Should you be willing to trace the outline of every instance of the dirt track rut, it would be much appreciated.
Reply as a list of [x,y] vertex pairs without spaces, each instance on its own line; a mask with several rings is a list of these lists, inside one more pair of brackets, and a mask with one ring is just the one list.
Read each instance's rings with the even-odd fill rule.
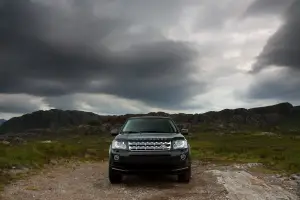
[[228,199],[237,200],[241,199],[262,200],[297,199],[296,195],[278,186],[269,185],[261,179],[255,177],[244,171],[236,171],[221,169],[214,167],[197,164],[193,164],[192,181],[188,184],[177,183],[175,177],[144,177],[142,178],[131,176],[126,177],[123,183],[119,185],[110,185],[107,178],[107,162],[100,163],[74,163],[67,166],[60,166],[48,169],[38,174],[12,184],[6,187],[2,196],[3,200],[78,200],[124,200],[128,199],[145,200],[217,200]]

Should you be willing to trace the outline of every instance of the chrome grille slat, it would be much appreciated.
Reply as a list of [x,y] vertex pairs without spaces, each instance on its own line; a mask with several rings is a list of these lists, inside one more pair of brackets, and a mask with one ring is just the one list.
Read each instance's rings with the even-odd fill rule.
[[142,141],[138,140],[136,141],[132,141],[128,142],[128,146],[130,151],[161,151],[170,150],[171,148],[171,142],[170,140],[156,141],[154,140],[156,139],[146,139]]

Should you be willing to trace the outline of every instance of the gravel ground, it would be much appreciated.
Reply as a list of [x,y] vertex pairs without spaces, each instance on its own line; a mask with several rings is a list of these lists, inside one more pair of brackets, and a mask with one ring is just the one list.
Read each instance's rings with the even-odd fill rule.
[[216,166],[202,165],[195,163],[193,166],[192,179],[189,184],[177,183],[175,177],[140,177],[130,176],[126,177],[123,183],[119,185],[110,185],[107,178],[107,162],[100,163],[74,163],[67,165],[59,166],[44,170],[43,171],[24,180],[21,180],[6,187],[2,195],[3,200],[79,200],[127,200],[125,199],[152,200],[212,200],[233,199],[231,200],[245,199],[258,200],[297,199],[296,195],[278,186],[274,187],[244,171],[232,171],[224,170]]

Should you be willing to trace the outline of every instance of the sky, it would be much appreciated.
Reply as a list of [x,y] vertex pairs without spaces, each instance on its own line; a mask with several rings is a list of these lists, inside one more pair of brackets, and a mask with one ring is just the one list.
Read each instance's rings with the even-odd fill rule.
[[162,111],[172,113],[200,113],[213,110],[256,107],[285,102],[300,105],[300,50],[300,0],[150,0],[21,0],[0,0],[0,118],[6,119],[39,110],[57,109],[89,111],[105,115]]

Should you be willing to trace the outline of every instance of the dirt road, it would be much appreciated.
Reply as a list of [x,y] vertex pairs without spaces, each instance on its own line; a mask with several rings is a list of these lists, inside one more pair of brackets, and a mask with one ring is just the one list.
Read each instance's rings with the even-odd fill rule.
[[223,167],[212,165],[203,165],[199,163],[193,164],[192,181],[188,184],[177,183],[175,177],[146,177],[142,178],[136,177],[126,177],[123,184],[117,185],[110,185],[107,179],[107,163],[74,163],[67,166],[60,166],[45,170],[38,174],[17,182],[6,187],[2,195],[3,200],[86,200],[124,200],[128,199],[145,200],[218,200],[226,199],[237,200],[280,200],[287,199],[294,200],[298,199],[296,195],[296,185],[291,184],[286,187],[293,187],[290,191],[281,185],[272,184],[265,179],[254,176],[242,169],[231,167]]

